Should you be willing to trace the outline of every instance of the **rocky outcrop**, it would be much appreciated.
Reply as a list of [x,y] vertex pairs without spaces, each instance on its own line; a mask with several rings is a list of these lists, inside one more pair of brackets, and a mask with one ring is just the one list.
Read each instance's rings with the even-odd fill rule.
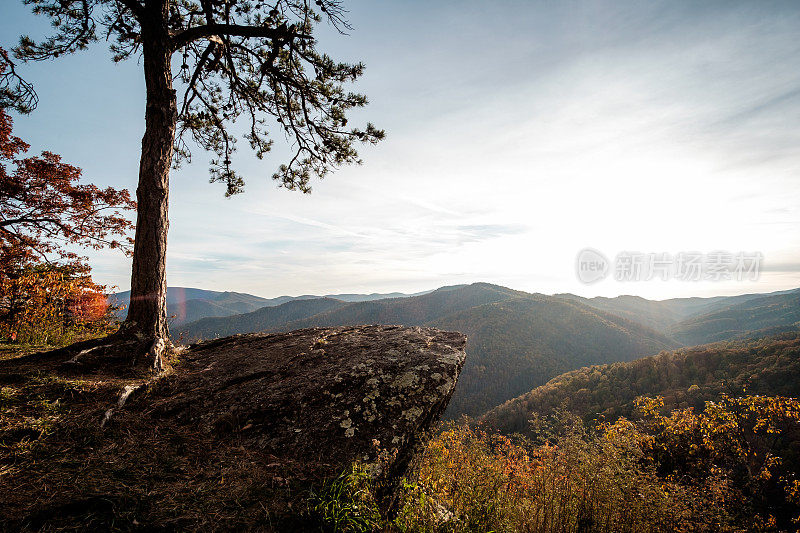
[[75,355],[66,350],[0,362],[0,383],[3,387],[0,462],[0,530],[159,531],[320,531],[324,502],[339,501],[333,494],[350,494],[352,486],[326,482],[347,471],[356,460],[366,463],[384,511],[392,511],[393,484],[409,463],[420,434],[430,428],[449,402],[465,358],[465,336],[427,328],[365,326],[302,330],[284,334],[241,335],[195,345],[181,351],[171,370],[159,377],[113,374],[107,366],[93,367],[85,362],[63,364]]
[[284,334],[260,334],[240,335],[194,345],[182,355],[176,373],[163,379],[148,393],[130,401],[125,411],[145,410],[155,424],[167,420],[172,424],[187,426],[222,443],[235,440],[236,445],[300,465],[299,478],[317,478],[337,474],[357,460],[373,464],[380,450],[391,459],[376,473],[386,487],[405,470],[413,454],[418,435],[430,428],[447,406],[465,359],[465,335],[428,328],[389,326],[364,326],[306,329]]

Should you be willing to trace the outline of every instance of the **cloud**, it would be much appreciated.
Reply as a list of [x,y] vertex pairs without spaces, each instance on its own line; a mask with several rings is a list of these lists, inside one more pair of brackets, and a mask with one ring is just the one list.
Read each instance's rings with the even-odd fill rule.
[[[343,168],[315,185],[311,196],[276,189],[268,177],[289,150],[278,143],[265,162],[240,151],[236,159],[248,181],[246,194],[224,200],[218,187],[208,185],[205,164],[188,166],[172,175],[168,271],[170,284],[251,292],[267,296],[308,293],[415,291],[453,283],[487,280],[541,292],[581,291],[571,270],[576,252],[587,246],[608,250],[759,250],[782,271],[765,271],[764,288],[797,283],[796,265],[800,263],[800,181],[800,135],[796,126],[800,113],[800,5],[794,2],[579,0],[572,2],[442,2],[392,3],[355,0],[349,7],[356,30],[347,38],[321,27],[319,38],[334,58],[366,61],[367,72],[357,88],[369,95],[372,104],[354,115],[352,124],[370,120],[388,131],[387,141],[363,149],[364,166]],[[135,180],[135,158],[141,136],[141,105],[126,109],[125,120],[108,123],[119,102],[143,102],[136,64],[113,67],[98,53],[90,70],[113,84],[116,69],[126,69],[123,85],[88,84],[58,62],[37,68],[44,87],[58,76],[72,80],[44,99],[33,130],[49,150],[77,154],[72,160],[99,175]],[[630,291],[666,297],[680,292],[753,290],[753,287],[646,285],[597,287],[597,291]],[[97,253],[96,272],[100,279],[128,288],[129,262]],[[98,103],[90,108],[67,105],[78,99]]]
[[787,263],[775,262],[765,262],[761,267],[761,272],[789,273],[800,273],[800,262],[791,262]]
[[479,225],[458,225],[455,229],[463,235],[462,242],[478,242],[483,240],[490,239],[506,235],[518,235],[527,231],[529,229],[525,226],[520,224],[483,224]]
[[800,86],[776,95],[770,95],[718,122],[711,126],[723,129],[746,126],[755,119],[762,118],[766,115],[775,118],[775,115],[783,116],[787,111],[796,115],[800,110]]

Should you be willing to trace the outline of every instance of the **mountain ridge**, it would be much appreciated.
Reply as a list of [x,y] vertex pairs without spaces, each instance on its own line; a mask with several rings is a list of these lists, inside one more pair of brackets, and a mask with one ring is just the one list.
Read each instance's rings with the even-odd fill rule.
[[[426,294],[431,290],[410,294],[397,292],[387,293],[373,293],[367,294],[349,293],[321,296],[312,295],[286,296],[266,298],[250,294],[230,291],[220,291],[176,286],[167,288],[167,314],[173,326],[179,326],[210,317],[225,317],[249,313],[265,307],[276,307],[288,302],[326,298],[331,298],[347,302],[373,301],[388,298],[402,298]],[[120,318],[124,318],[125,310],[130,302],[130,290],[109,295],[110,302],[119,308],[116,313]]]
[[[420,296],[350,303],[333,300],[311,300],[304,304],[286,303],[278,307],[262,309],[244,316],[210,319],[185,325],[183,338],[190,341],[252,331],[282,332],[311,327],[325,327],[382,323],[410,326],[426,326],[462,331],[468,335],[468,358],[446,416],[453,418],[463,414],[476,415],[569,369],[585,364],[631,359],[676,346],[672,341],[648,327],[582,304],[537,293],[533,294],[487,283],[476,283],[464,286],[444,287]],[[317,305],[325,308],[315,314]]]
[[592,365],[626,362],[690,344],[704,344],[726,338],[761,336],[797,329],[793,324],[800,319],[800,290],[778,291],[774,293],[740,295],[731,297],[689,298],[655,301],[634,296],[588,299],[567,295],[549,295],[525,292],[487,283],[443,287],[415,296],[371,299],[353,302],[330,298],[296,298],[274,306],[266,306],[247,313],[213,318],[209,317],[173,327],[172,331],[183,343],[241,333],[262,332],[279,333],[311,327],[353,326],[371,324],[435,327],[467,333],[467,359],[459,384],[446,413],[450,419],[463,415],[478,416],[513,398],[526,393],[565,372]]

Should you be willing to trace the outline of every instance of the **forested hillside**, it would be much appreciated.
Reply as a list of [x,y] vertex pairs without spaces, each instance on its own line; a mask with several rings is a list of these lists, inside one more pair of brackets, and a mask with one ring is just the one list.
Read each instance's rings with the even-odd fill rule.
[[457,388],[446,413],[452,416],[466,414],[476,416],[506,400],[563,372],[586,365],[617,361],[628,361],[666,349],[678,346],[662,335],[646,327],[574,302],[569,302],[542,295],[529,295],[471,308],[434,320],[430,324],[439,328],[464,332],[468,338],[467,349],[468,357]]
[[796,397],[800,396],[800,331],[763,339],[720,343],[662,353],[630,362],[587,367],[568,372],[529,392],[495,408],[482,417],[482,423],[506,433],[526,432],[529,421],[534,414],[547,414],[560,407],[576,413],[588,421],[598,416],[608,420],[631,415],[634,399],[640,395],[663,396],[668,407],[702,407],[705,400],[716,399],[723,393],[734,395],[746,394]]
[[288,331],[305,327],[367,324],[374,323],[431,326],[466,333],[468,357],[446,415],[453,418],[463,414],[475,416],[566,371],[590,364],[629,360],[677,347],[673,341],[647,327],[579,303],[544,295],[531,294],[485,283],[477,283],[466,286],[445,287],[421,296],[352,303],[348,304],[337,300],[321,299],[292,302],[242,315],[223,318],[207,318],[174,331],[182,333],[184,340],[205,339],[256,331]]
[[[676,325],[693,317],[697,317],[723,310],[753,300],[784,296],[797,290],[760,294],[747,294],[731,296],[678,298],[662,300],[649,300],[638,296],[624,295],[611,298],[605,297],[586,298],[571,294],[559,294],[555,296],[579,302],[646,325],[656,330],[668,335],[674,332]],[[767,326],[759,326],[745,329],[760,329]],[[685,344],[696,344],[699,342],[688,342]],[[703,342],[712,342],[707,339]]]
[[669,334],[684,345],[693,345],[731,339],[746,335],[750,332],[770,328],[797,327],[800,323],[800,291],[794,291],[784,294],[769,295],[749,299],[743,302],[730,304],[720,309],[684,320],[672,327]]

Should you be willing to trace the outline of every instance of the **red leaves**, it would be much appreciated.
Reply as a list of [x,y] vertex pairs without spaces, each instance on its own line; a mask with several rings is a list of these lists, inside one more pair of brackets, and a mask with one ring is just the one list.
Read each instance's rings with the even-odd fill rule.
[[39,156],[19,158],[30,146],[12,135],[12,119],[0,109],[0,246],[5,264],[12,257],[14,263],[30,261],[51,261],[55,259],[76,259],[75,254],[64,247],[74,245],[98,249],[106,247],[130,250],[130,239],[122,239],[133,227],[133,223],[124,216],[124,212],[136,208],[128,190],[110,188],[100,189],[94,184],[80,184],[81,170],[62,161],[59,155],[45,151]]
[[124,214],[136,207],[127,190],[109,187],[102,189],[92,184],[80,184],[81,170],[62,161],[59,155],[46,151],[39,156],[21,158],[29,148],[28,144],[12,135],[12,119],[0,108],[0,336],[40,343],[65,342],[73,336],[103,331],[108,327],[112,318],[104,295],[105,287],[95,284],[89,276],[90,269],[69,247],[120,248],[129,253],[132,241],[127,235],[134,225]]
[[0,158],[5,159],[11,159],[19,153],[27,151],[29,145],[11,134],[12,130],[12,120],[4,112],[0,112]]

